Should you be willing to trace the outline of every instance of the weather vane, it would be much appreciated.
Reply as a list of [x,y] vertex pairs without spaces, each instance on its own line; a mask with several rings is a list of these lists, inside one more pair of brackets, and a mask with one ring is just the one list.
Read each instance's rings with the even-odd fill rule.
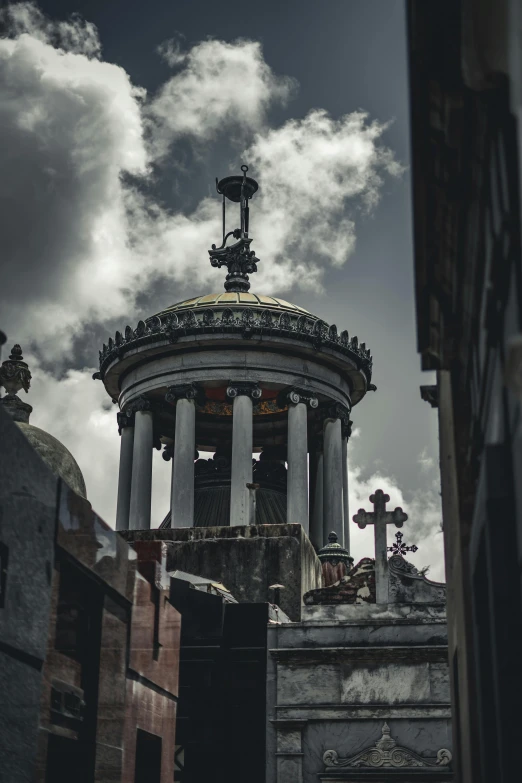
[[[223,197],[222,204],[223,237],[221,246],[217,248],[214,244],[209,252],[211,265],[219,268],[223,266],[227,266],[228,272],[224,286],[227,292],[246,292],[250,289],[249,274],[257,271],[257,264],[259,260],[250,249],[252,239],[248,237],[249,225],[249,201],[258,189],[258,183],[253,179],[245,175],[249,166],[241,165],[242,176],[237,175],[227,177],[219,181],[216,177],[216,190]],[[240,204],[240,227],[226,233],[226,199]],[[227,246],[226,242],[231,235],[237,242]]]
[[412,551],[410,552],[415,553],[418,549],[417,545],[406,546],[402,541],[403,536],[402,532],[398,531],[395,535],[396,541],[392,546],[386,548],[395,555],[400,555],[404,556],[407,552]]

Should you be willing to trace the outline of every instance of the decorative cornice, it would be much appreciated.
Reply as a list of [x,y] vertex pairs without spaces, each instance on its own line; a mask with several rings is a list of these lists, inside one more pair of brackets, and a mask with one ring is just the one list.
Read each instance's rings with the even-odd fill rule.
[[194,383],[179,384],[169,387],[165,396],[165,400],[167,403],[175,405],[179,399],[186,399],[191,400],[200,405],[204,405],[206,398],[204,389]]
[[292,387],[289,389],[284,389],[278,396],[278,402],[282,408],[290,404],[296,405],[303,402],[313,409],[317,408],[319,404],[318,399],[314,392],[297,387]]
[[233,399],[242,395],[248,396],[255,400],[259,400],[262,395],[262,391],[257,382],[239,381],[238,382],[230,381],[226,391],[227,398]]
[[447,749],[443,748],[438,751],[436,757],[421,756],[413,751],[401,746],[392,738],[388,725],[385,721],[382,728],[382,736],[374,745],[349,758],[341,759],[335,750],[327,750],[322,757],[327,771],[330,771],[348,767],[357,768],[399,768],[406,769],[428,767],[446,767],[450,765],[452,758],[451,752]]
[[370,351],[354,337],[350,339],[347,330],[338,334],[335,325],[331,326],[311,315],[284,311],[280,313],[271,310],[238,305],[231,308],[202,308],[157,316],[139,322],[135,330],[128,325],[123,332],[116,332],[115,338],[110,338],[99,353],[100,373],[94,373],[94,378],[103,380],[106,370],[113,361],[123,358],[127,352],[140,347],[163,341],[174,343],[181,337],[202,334],[236,334],[244,338],[267,335],[295,340],[312,345],[317,350],[324,348],[334,351],[351,360],[366,376],[369,391],[374,387],[371,383],[372,359]]

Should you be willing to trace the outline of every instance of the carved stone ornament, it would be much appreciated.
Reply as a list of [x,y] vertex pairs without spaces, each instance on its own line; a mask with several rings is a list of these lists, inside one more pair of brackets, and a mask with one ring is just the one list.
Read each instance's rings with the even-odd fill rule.
[[323,409],[324,419],[326,420],[331,419],[333,420],[340,419],[342,425],[347,425],[350,421],[349,417],[350,413],[349,409],[343,405],[339,403],[331,403]]
[[347,440],[351,437],[352,433],[353,422],[349,419],[348,421],[344,420],[342,420],[342,438],[348,439]]
[[118,431],[121,436],[122,430],[126,427],[133,427],[135,422],[134,421],[134,413],[126,409],[125,411],[117,413],[117,419]]
[[258,400],[262,397],[262,391],[256,382],[250,382],[244,381],[236,382],[230,381],[226,391],[227,397],[233,399],[238,396],[243,395],[249,396],[253,399]]
[[201,406],[205,401],[205,393],[202,388],[193,383],[189,383],[187,384],[181,384],[169,387],[165,396],[166,402],[175,405],[179,399],[185,399],[192,400]]
[[278,396],[278,401],[282,408],[289,404],[293,404],[296,405],[300,403],[304,403],[309,405],[313,409],[317,408],[319,404],[317,396],[312,391],[295,387],[283,390]]
[[27,363],[23,361],[22,351],[20,345],[15,344],[8,359],[3,362],[0,368],[0,386],[5,388],[8,395],[15,395],[22,389],[27,393],[30,387],[31,375]]
[[333,771],[342,767],[391,768],[401,768],[406,769],[424,767],[446,767],[451,763],[452,755],[450,751],[444,748],[439,750],[436,757],[422,757],[413,751],[397,745],[396,741],[391,736],[390,729],[385,721],[382,728],[382,736],[374,745],[352,757],[344,759],[340,758],[335,750],[327,750],[322,757],[327,770]]
[[143,396],[134,400],[126,407],[124,412],[127,416],[131,416],[139,411],[152,411],[152,402]]
[[236,333],[245,339],[251,339],[256,335],[268,334],[311,344],[318,350],[327,349],[348,357],[365,375],[369,390],[376,388],[371,384],[372,362],[371,352],[363,344],[359,345],[357,338],[348,339],[347,331],[337,335],[337,330],[314,316],[294,313],[283,313],[284,318],[266,309],[238,305],[221,309],[197,308],[180,313],[166,313],[139,322],[135,330],[128,325],[123,332],[117,332],[114,338],[110,338],[99,353],[100,372],[94,374],[93,378],[102,380],[109,365],[137,347],[163,341],[174,343],[181,337],[203,333]]

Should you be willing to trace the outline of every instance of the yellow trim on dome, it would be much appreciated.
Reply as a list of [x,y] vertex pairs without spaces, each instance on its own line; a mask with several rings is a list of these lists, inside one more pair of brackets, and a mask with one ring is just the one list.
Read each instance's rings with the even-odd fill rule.
[[163,313],[176,311],[186,309],[224,305],[228,306],[236,304],[243,304],[258,307],[266,307],[279,310],[286,310],[311,315],[313,315],[305,309],[281,299],[264,295],[259,295],[243,292],[221,292],[223,293],[210,294],[199,297],[196,297],[174,304],[162,311]]

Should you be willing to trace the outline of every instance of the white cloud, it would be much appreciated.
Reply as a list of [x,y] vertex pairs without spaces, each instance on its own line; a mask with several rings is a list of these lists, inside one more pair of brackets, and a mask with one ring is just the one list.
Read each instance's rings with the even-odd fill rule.
[[253,245],[262,261],[255,284],[256,290],[282,293],[294,285],[319,289],[324,263],[343,264],[355,247],[355,225],[361,210],[368,210],[378,201],[384,175],[397,175],[401,169],[379,140],[386,126],[370,122],[360,111],[335,121],[322,111],[312,111],[302,120],[289,120],[277,129],[266,129],[266,112],[272,103],[286,101],[292,89],[291,80],[276,76],[263,59],[261,45],[252,41],[204,41],[183,54],[172,42],[163,49],[183,65],[150,102],[122,68],[95,58],[101,52],[95,27],[75,16],[67,22],[48,21],[33,4],[23,3],[3,11],[12,38],[0,39],[0,118],[4,142],[0,150],[2,208],[0,222],[5,259],[2,298],[3,317],[18,341],[27,345],[36,340],[41,357],[66,364],[75,336],[81,336],[85,327],[120,318],[134,324],[143,313],[136,313],[136,295],[147,293],[155,283],[167,277],[178,289],[176,299],[217,288],[216,272],[209,265],[207,248],[220,237],[220,211],[217,199],[203,198],[192,212],[174,214],[154,200],[150,149],[166,148],[182,134],[199,142],[218,133],[262,129],[243,153],[262,185],[252,211]]
[[277,76],[264,60],[260,43],[249,40],[237,40],[231,43],[215,40],[202,41],[183,55],[179,38],[166,41],[160,48],[161,55],[173,66],[183,63],[184,67],[163,85],[146,110],[151,123],[151,141],[155,157],[165,157],[175,139],[189,135],[193,140],[206,141],[225,131],[236,133],[257,129],[265,124],[267,111],[273,103],[286,104],[296,86],[295,80],[285,77]]
[[77,13],[73,13],[67,21],[50,19],[32,2],[18,2],[7,5],[0,12],[0,22],[4,24],[13,37],[18,37],[26,33],[30,34],[33,38],[62,49],[91,57],[98,57],[101,53],[101,46],[96,25],[85,20]]
[[[419,569],[426,565],[430,565],[429,578],[435,581],[445,581],[443,545],[443,537],[441,527],[442,514],[440,500],[440,483],[436,477],[431,484],[410,494],[407,500],[393,476],[387,476],[378,471],[373,472],[368,478],[362,478],[360,467],[349,465],[349,501],[351,518],[361,508],[371,512],[370,495],[380,488],[391,497],[387,509],[401,508],[409,515],[401,530],[406,545],[416,544],[420,549],[415,553],[408,553],[407,558]],[[350,551],[356,562],[363,557],[374,557],[374,530],[369,526],[362,530],[351,520],[350,535]],[[389,546],[393,543],[397,529],[390,525],[387,532]]]

